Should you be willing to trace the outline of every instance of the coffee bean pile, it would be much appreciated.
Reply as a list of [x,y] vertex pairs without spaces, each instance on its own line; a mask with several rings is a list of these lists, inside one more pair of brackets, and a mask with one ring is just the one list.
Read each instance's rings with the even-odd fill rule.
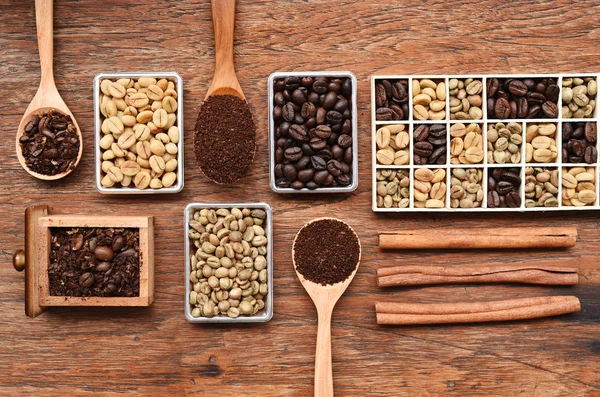
[[75,167],[80,146],[77,130],[70,115],[65,115],[53,109],[48,112],[34,115],[26,125],[24,133],[19,139],[23,156],[26,164],[30,170],[43,175],[57,175]]
[[413,148],[414,154],[414,164],[417,165],[436,164],[441,165],[445,164],[447,159],[447,132],[446,125],[442,124],[428,124],[424,125],[418,125],[414,127],[413,136],[414,144]]
[[51,228],[51,246],[48,270],[50,292],[50,296],[101,297],[128,297],[139,296],[140,268],[139,245],[139,229],[103,228]]
[[557,104],[560,92],[560,89],[556,82],[556,78],[527,78],[523,79],[505,78],[491,78],[487,80],[487,112],[488,118],[504,119],[527,118],[557,118],[559,110]]
[[352,135],[352,83],[350,78],[307,77],[288,76],[274,81],[273,116],[275,126],[275,185],[280,188],[307,189],[316,189],[320,187],[345,187],[352,183],[353,140]]
[[596,146],[597,140],[597,126],[596,122],[566,122],[562,124],[562,161],[566,163],[586,163],[591,164],[597,162],[598,154]]
[[514,208],[518,208],[521,206],[522,200],[519,193],[519,189],[521,185],[520,168],[493,168],[489,170],[488,183],[488,200],[487,204],[488,208],[503,208],[507,207]]
[[408,91],[408,80],[404,79],[396,80],[384,80],[386,79],[376,82],[375,89],[376,113],[376,120],[380,121],[399,120],[407,120],[409,114],[408,99],[409,101]]

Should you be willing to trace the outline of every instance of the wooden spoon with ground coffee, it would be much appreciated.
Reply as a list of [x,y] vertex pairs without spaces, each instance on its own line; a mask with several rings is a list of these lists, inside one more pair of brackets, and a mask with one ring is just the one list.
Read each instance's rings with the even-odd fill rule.
[[318,312],[318,328],[315,363],[315,380],[314,393],[315,397],[333,397],[333,381],[331,357],[331,320],[334,307],[354,277],[358,269],[361,255],[361,248],[359,238],[351,227],[342,221],[332,218],[320,218],[312,221],[303,226],[296,236],[293,246],[293,259],[296,272],[301,283],[313,301]]
[[36,23],[41,71],[40,85],[36,94],[26,110],[17,131],[16,140],[16,150],[18,159],[23,168],[30,174],[39,179],[52,180],[63,178],[76,168],[81,158],[83,149],[81,132],[71,112],[60,95],[55,84],[53,74],[53,0],[35,0]]
[[194,146],[197,162],[203,173],[215,183],[233,183],[247,174],[254,157],[256,147],[255,140],[255,127],[251,112],[235,73],[233,58],[234,21],[235,17],[235,0],[211,0],[215,48],[215,70],[212,82],[199,112],[195,127]]

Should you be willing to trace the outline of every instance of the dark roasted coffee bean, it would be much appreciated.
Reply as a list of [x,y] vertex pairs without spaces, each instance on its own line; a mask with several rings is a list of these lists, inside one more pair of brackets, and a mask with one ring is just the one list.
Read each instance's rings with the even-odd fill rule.
[[488,190],[493,191],[491,190],[496,190],[496,186],[497,182],[493,177],[489,177],[488,180]]
[[322,79],[315,79],[315,80],[312,86],[314,92],[320,95],[320,94],[324,94],[327,92],[329,83],[326,80]]
[[536,104],[536,105],[531,106],[529,107],[529,111],[527,115],[527,118],[535,118],[540,114],[541,110],[541,106]]
[[79,278],[79,285],[84,288],[88,288],[92,286],[94,282],[94,276],[91,272],[87,272],[82,274]]
[[295,162],[299,160],[304,156],[300,147],[291,147],[287,149],[286,149],[284,153],[284,157],[288,160],[292,162]]
[[330,127],[326,125],[320,125],[315,128],[315,136],[320,137],[318,138],[326,139],[330,137],[332,133],[332,131]]
[[413,156],[413,160],[416,166],[417,165],[426,165],[427,163],[427,157],[420,156],[416,154]]
[[503,174],[503,169],[499,168],[492,170],[492,176],[496,181],[500,181],[501,180],[502,172]]
[[282,117],[282,107],[276,106],[273,109],[273,119],[276,121],[280,120]]
[[97,246],[94,251],[94,256],[95,254],[96,259],[103,261],[110,261],[114,258],[114,254],[111,248],[107,246]]
[[517,104],[517,117],[520,118],[525,118],[527,115],[529,110],[527,98],[522,97],[518,99]]
[[289,132],[290,137],[296,140],[297,141],[304,141],[308,140],[308,132],[304,127],[300,125],[295,124],[290,127]]
[[297,161],[295,165],[297,170],[301,170],[306,168],[310,166],[311,165],[309,156],[303,156]]
[[439,138],[443,137],[446,138],[446,126],[442,124],[431,124],[429,128],[429,134],[434,137]]
[[487,116],[491,118],[495,117],[495,107],[496,99],[494,98],[488,98],[487,103],[487,111],[489,116]]
[[514,187],[512,183],[505,181],[499,181],[496,186],[496,190],[499,194],[503,196],[510,192],[514,190],[515,187]]
[[352,124],[351,120],[345,120],[342,125],[341,132],[342,134],[346,134],[350,135],[352,132]]
[[433,136],[432,137],[431,133],[428,139],[428,142],[435,146],[445,146],[447,141],[446,137],[445,136],[443,137],[437,138]]
[[346,148],[350,146],[352,143],[352,138],[350,135],[342,134],[344,135],[340,135],[338,139],[338,145],[342,147],[342,148]]
[[327,180],[331,176],[327,170],[321,170],[314,173],[313,180],[317,185],[322,185],[326,184]]
[[321,124],[325,123],[327,112],[324,108],[320,107],[317,109],[316,116],[316,120],[317,124]]
[[282,116],[284,120],[290,122],[294,120],[295,116],[295,112],[293,104],[290,101],[283,106],[282,111]]
[[392,99],[397,102],[400,103],[406,102],[408,99],[408,93],[407,86],[398,81],[399,82],[395,82],[392,86]]
[[393,116],[393,111],[389,108],[387,108],[383,107],[385,108],[380,108],[376,110],[376,120],[381,121],[387,121],[392,120]]
[[337,102],[334,107],[334,110],[338,112],[343,113],[347,110],[348,110],[348,102],[344,96],[340,95],[338,95],[337,98]]
[[101,262],[99,263],[98,263],[95,269],[96,272],[104,272],[108,271],[111,267],[112,266],[110,262]]
[[404,117],[404,112],[400,106],[394,104],[390,106],[390,110],[392,111],[392,119],[395,120],[402,120]]
[[535,104],[542,105],[546,100],[545,96],[543,94],[535,92],[530,92],[527,96],[527,98],[530,104]]
[[329,110],[333,109],[337,102],[337,94],[334,92],[328,92],[325,97],[322,106],[324,109]]
[[345,148],[343,159],[344,163],[350,166],[352,164],[353,160],[353,150],[352,146]]
[[[440,146],[433,150],[429,157],[429,162],[431,163],[446,164],[445,163],[446,159],[444,155],[446,154],[446,146],[444,145],[445,146]],[[442,160],[440,161],[442,162],[438,163],[438,160]]]
[[509,182],[515,186],[519,186],[521,182],[520,176],[519,175],[515,173],[510,171],[507,171],[502,173],[500,178],[502,181],[506,181]]
[[297,177],[301,182],[306,183],[312,180],[314,175],[314,170],[311,168],[307,168],[309,169],[304,169],[300,171],[297,173]]
[[332,155],[334,159],[340,160],[344,154],[344,149],[340,146],[336,144],[334,145],[333,145],[331,149]]
[[508,89],[512,95],[520,97],[525,96],[528,90],[527,86],[521,81],[519,80],[513,80],[508,84]]
[[343,118],[342,114],[337,111],[333,110],[329,111],[328,110],[326,117],[326,121],[332,125],[340,124],[343,120]]
[[494,113],[497,119],[507,119],[510,115],[511,107],[510,109],[510,104],[508,100],[504,98],[500,98],[496,100],[494,109]]
[[494,97],[499,87],[499,83],[498,79],[494,78],[491,78],[487,80],[486,88],[488,97]]
[[277,92],[274,96],[274,104],[277,106],[284,106],[285,104],[285,100],[282,93],[281,92]]
[[345,186],[350,184],[351,182],[351,177],[347,174],[342,174],[342,175],[335,177],[335,179],[340,185]]
[[279,163],[275,165],[274,171],[276,178],[282,178],[283,176],[283,171],[284,163],[283,165],[280,161]]
[[585,138],[588,142],[592,144],[596,143],[597,139],[597,126],[596,122],[587,122],[586,121],[584,130],[585,130],[584,134]]
[[316,107],[313,103],[309,102],[305,102],[302,106],[301,111],[301,116],[306,119],[310,118],[314,116],[315,116],[317,108]]
[[284,79],[285,87],[285,89],[291,92],[298,88],[299,87],[301,83],[299,78],[295,76],[289,76]]
[[422,142],[418,142],[414,144],[414,153],[419,156],[424,157],[429,157],[432,153],[433,149],[433,145],[430,143],[426,141]]
[[341,93],[347,98],[350,98],[352,94],[352,88],[351,79],[347,78],[346,78],[342,84],[342,89]]
[[313,169],[318,170],[322,170],[326,169],[327,162],[323,157],[319,156],[312,156],[311,159],[311,164]]
[[126,245],[126,243],[125,239],[122,235],[118,235],[113,238],[112,247],[111,247],[114,252],[118,252],[122,250]]
[[547,101],[554,102],[555,104],[558,100],[558,98],[560,93],[560,89],[557,85],[554,84],[550,85],[546,88],[545,94]]
[[312,77],[308,76],[301,78],[301,84],[302,86],[307,88],[312,86],[313,82],[314,81]]
[[304,183],[299,180],[296,180],[290,184],[290,187],[294,189],[299,190],[303,188],[304,188]]
[[276,180],[276,186],[279,188],[287,188],[290,186],[290,182],[286,179],[285,178],[281,178]]
[[286,179],[290,182],[292,182],[296,179],[297,175],[297,171],[295,167],[291,164],[286,164],[283,170],[285,179]]
[[510,118],[513,119],[517,117],[518,110],[517,106],[517,102],[514,100],[512,100],[508,103],[510,103]]
[[427,125],[420,125],[415,128],[413,132],[414,140],[417,142],[425,141],[428,139],[429,135],[429,131],[430,127]]
[[313,92],[309,92],[307,96],[307,101],[317,106],[319,105],[319,96],[317,93]]
[[597,149],[593,146],[588,146],[585,151],[584,158],[585,163],[590,164],[594,163],[597,161],[598,155]]
[[331,151],[326,148],[324,149],[319,151],[318,154],[321,157],[327,162],[331,160],[333,157]]
[[557,118],[558,116],[558,107],[554,102],[546,101],[542,106],[542,110],[547,117],[552,118]]
[[507,193],[505,197],[505,202],[508,207],[513,208],[519,208],[521,205],[521,199],[519,193],[513,191],[508,193]]
[[342,166],[340,162],[336,160],[330,160],[327,165],[327,169],[331,175],[332,174],[335,177],[339,176],[343,173],[342,168]]
[[289,122],[283,122],[279,125],[278,129],[280,136],[285,137],[287,137],[289,133],[289,129],[291,125]]
[[391,98],[393,93],[392,92],[392,83],[389,82],[391,81],[386,80],[382,80],[381,83],[384,87],[386,94],[386,95],[390,100]]
[[[329,145],[333,145],[337,144],[338,139],[341,134],[337,133],[339,132],[332,132],[332,133],[328,139],[327,140],[327,141]],[[332,128],[332,131],[334,131],[335,128]]]
[[578,140],[572,139],[574,140],[570,140],[567,146],[570,150],[571,153],[575,156],[576,156],[580,157],[584,155],[586,147],[586,143],[584,141]]
[[488,194],[488,207],[491,208],[499,208],[500,206],[500,199],[498,193],[495,191],[490,191]]
[[315,137],[310,140],[309,144],[312,149],[316,151],[319,151],[323,149],[327,146],[327,142],[323,138]]

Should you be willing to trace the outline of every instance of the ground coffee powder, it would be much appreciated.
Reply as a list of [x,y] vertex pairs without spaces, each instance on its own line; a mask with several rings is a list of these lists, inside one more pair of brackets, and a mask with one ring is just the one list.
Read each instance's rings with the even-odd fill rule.
[[206,176],[217,183],[232,183],[243,177],[248,171],[253,159],[255,151],[255,128],[249,105],[238,97],[231,95],[218,95],[210,97],[203,103],[198,116],[195,127],[194,148],[198,164]]
[[357,266],[360,258],[360,244],[357,236],[351,228],[343,222],[333,219],[324,219],[310,223],[301,229],[294,243],[294,261],[297,271],[303,275],[307,280],[324,285],[333,284],[344,281],[350,276]]

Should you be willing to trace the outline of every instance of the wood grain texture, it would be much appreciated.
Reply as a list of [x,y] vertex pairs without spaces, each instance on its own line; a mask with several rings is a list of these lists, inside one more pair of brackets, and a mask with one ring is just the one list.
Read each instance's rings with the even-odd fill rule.
[[[195,167],[191,133],[197,111],[213,76],[214,58],[210,2],[195,0],[136,2],[128,0],[56,0],[54,12],[54,68],[57,87],[79,122],[84,138],[84,154],[78,170],[63,180],[49,183],[33,179],[19,166],[12,136],[40,81],[33,1],[4,0],[0,6],[0,123],[8,139],[1,140],[0,243],[4,266],[0,270],[0,301],[4,317],[0,325],[0,396],[66,395],[131,396],[169,395],[271,397],[312,395],[317,311],[296,277],[292,264],[291,246],[294,235],[305,222],[315,217],[336,216],[348,222],[360,235],[363,253],[359,272],[334,311],[332,320],[333,368],[336,396],[385,397],[558,396],[581,397],[600,396],[600,270],[600,231],[597,212],[537,214],[374,214],[371,210],[369,76],[373,74],[600,72],[600,5],[595,1],[486,0],[405,2],[395,1],[237,1],[235,59],[238,77],[254,113],[259,145],[250,176],[235,186],[214,186]],[[9,264],[13,251],[23,245],[23,208],[36,204],[49,204],[53,214],[155,215],[155,302],[150,308],[53,308],[32,321],[23,314],[24,280]],[[178,195],[116,197],[98,194],[94,187],[92,79],[99,72],[170,70],[183,74],[185,93],[185,189]],[[360,184],[356,193],[345,195],[278,196],[268,189],[267,76],[274,71],[352,70],[358,78]],[[183,314],[183,209],[189,201],[267,201],[274,209],[275,279],[275,316],[269,324],[240,326],[197,326],[187,323]],[[580,284],[575,287],[545,287],[502,285],[378,289],[374,278],[377,267],[405,264],[503,263],[509,254],[511,260],[563,260],[580,257]],[[374,302],[380,300],[429,303],[508,299],[544,295],[575,295],[581,299],[582,312],[557,318],[508,323],[449,326],[380,327],[375,324]],[[499,227],[539,226],[542,222],[549,226],[577,226],[579,243],[570,250],[486,251],[466,252],[378,251],[377,231],[404,228]]]

